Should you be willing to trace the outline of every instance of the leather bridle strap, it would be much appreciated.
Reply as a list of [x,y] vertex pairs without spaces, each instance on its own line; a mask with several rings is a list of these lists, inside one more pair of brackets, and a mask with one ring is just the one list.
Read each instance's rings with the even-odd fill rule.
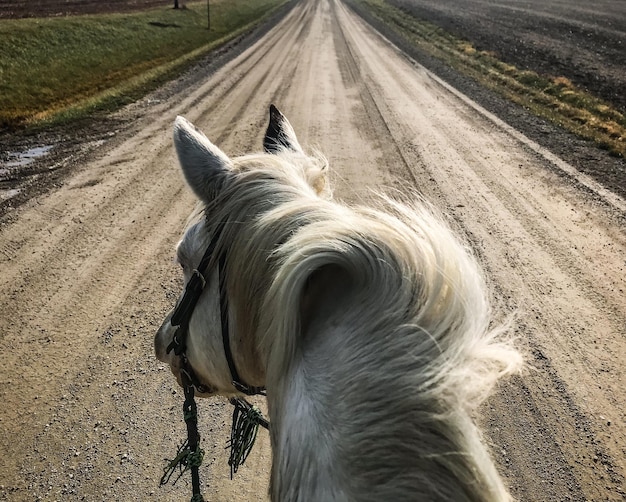
[[[206,284],[206,280],[203,274],[208,268],[214,255],[215,249],[224,227],[222,222],[216,230],[201,260],[187,284],[182,298],[171,317],[171,323],[173,326],[184,327],[185,332],[181,333],[185,338],[191,316]],[[168,346],[168,354],[171,349]]]
[[169,322],[178,328],[167,348],[168,355],[172,350],[181,360],[181,378],[187,382],[184,386],[192,386],[202,393],[210,390],[201,383],[188,360],[186,353],[186,346],[189,324],[192,315],[196,305],[206,285],[206,280],[202,272],[208,269],[212,259],[224,225],[220,224],[213,236],[200,262],[187,283],[182,298],[176,307]]
[[[194,387],[200,392],[206,391],[206,387],[200,383],[186,357],[186,342],[190,319],[207,282],[204,274],[214,265],[214,253],[225,224],[221,223],[216,230],[199,264],[187,284],[182,299],[173,312],[170,323],[177,328],[171,343],[167,346],[167,353],[172,351],[182,358],[181,370],[186,373]],[[226,261],[225,253],[221,253],[218,266],[220,298],[220,306],[221,328],[225,355],[231,375],[232,385],[239,391],[247,395],[265,394],[265,388],[248,386],[242,382],[235,365],[230,344],[228,306],[225,277]]]
[[225,275],[225,267],[226,265],[225,254],[222,254],[219,263],[219,278],[220,300],[221,324],[223,343],[225,354],[231,375],[231,383],[237,390],[247,395],[252,395],[265,394],[265,387],[255,387],[249,386],[243,383],[239,375],[234,361],[230,344],[228,306],[228,300],[226,292]]

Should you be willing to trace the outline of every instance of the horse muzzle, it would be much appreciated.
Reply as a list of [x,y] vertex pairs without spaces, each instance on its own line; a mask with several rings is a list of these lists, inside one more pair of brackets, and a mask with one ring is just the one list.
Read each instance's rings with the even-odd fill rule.
[[179,358],[173,354],[173,352],[168,353],[167,349],[172,340],[177,328],[171,325],[171,320],[172,312],[166,318],[161,326],[157,331],[155,335],[154,342],[155,353],[157,360],[171,365]]

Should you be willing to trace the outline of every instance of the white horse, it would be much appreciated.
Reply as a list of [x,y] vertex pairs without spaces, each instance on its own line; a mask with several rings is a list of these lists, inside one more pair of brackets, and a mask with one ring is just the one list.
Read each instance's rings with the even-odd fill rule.
[[[224,266],[211,265],[204,273],[207,284],[190,318],[186,347],[187,358],[206,394],[239,395],[230,366],[236,366],[239,381],[251,386],[266,386],[273,456],[269,497],[275,501],[338,501],[461,500],[502,501],[510,498],[469,414],[486,397],[499,377],[520,368],[522,358],[507,340],[505,329],[489,330],[490,314],[483,276],[468,249],[457,241],[447,226],[422,202],[408,206],[381,196],[378,207],[350,207],[331,200],[327,184],[327,162],[319,156],[306,156],[286,118],[272,105],[264,153],[231,159],[181,116],[175,122],[174,141],[185,178],[202,203],[189,222],[176,253],[188,282],[213,239],[214,255],[224,257]],[[169,315],[155,337],[157,359],[169,364],[180,382],[180,359],[166,350],[175,332]],[[227,317],[232,364],[226,358],[220,309],[220,275],[228,302]]]

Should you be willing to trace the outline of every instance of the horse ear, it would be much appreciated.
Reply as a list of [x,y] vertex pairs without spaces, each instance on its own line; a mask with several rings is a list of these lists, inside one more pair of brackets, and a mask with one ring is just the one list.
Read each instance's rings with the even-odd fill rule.
[[231,175],[231,162],[227,155],[216,146],[198,129],[183,117],[177,116],[174,127],[174,143],[182,170],[188,184],[199,198],[207,202],[212,200],[226,178]]
[[270,107],[270,119],[263,143],[264,148],[267,153],[277,154],[282,150],[286,150],[299,153],[304,153],[298,141],[292,126],[283,114],[272,104]]

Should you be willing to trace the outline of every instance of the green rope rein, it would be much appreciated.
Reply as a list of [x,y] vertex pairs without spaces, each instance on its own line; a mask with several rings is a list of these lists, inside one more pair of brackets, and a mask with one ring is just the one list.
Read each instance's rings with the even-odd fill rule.
[[234,407],[231,431],[231,437],[227,444],[226,448],[230,448],[230,454],[228,462],[231,469],[230,473],[231,479],[238,469],[245,461],[249,455],[256,441],[259,425],[267,426],[267,422],[263,417],[259,409],[243,400],[237,399],[230,399]]
[[[256,440],[259,426],[269,429],[269,423],[262,415],[260,410],[243,399],[233,397],[230,401],[234,406],[230,440],[227,443],[226,448],[230,448],[229,464],[231,479],[250,454]],[[162,486],[168,483],[178,467],[179,473],[173,483],[174,485],[186,472],[195,468],[192,472],[192,477],[195,472],[197,478],[197,468],[202,464],[205,452],[198,445],[195,450],[190,449],[189,438],[179,446],[176,456],[172,460],[168,460],[160,484]],[[184,414],[185,422],[197,421],[195,407],[192,409],[186,410]],[[192,496],[191,502],[205,502],[200,494]],[[199,435],[196,438],[199,443]]]
[[179,468],[179,473],[173,483],[175,485],[178,480],[188,471],[193,467],[199,467],[202,463],[205,451],[198,447],[196,451],[192,451],[189,447],[187,439],[178,449],[177,454],[174,459],[170,460],[166,459],[168,463],[164,469],[164,474],[160,481],[160,485],[164,485],[168,483],[176,470],[176,468]]
[[202,463],[205,452],[199,446],[200,436],[197,430],[197,409],[194,397],[194,388],[190,383],[184,387],[185,395],[185,401],[183,407],[183,412],[184,418],[187,428],[187,438],[178,449],[177,454],[173,460],[166,460],[168,463],[164,469],[164,473],[160,481],[161,486],[167,484],[178,467],[179,473],[173,483],[174,485],[187,471],[191,471],[193,495],[190,502],[205,502],[200,492],[200,487],[199,468]]

